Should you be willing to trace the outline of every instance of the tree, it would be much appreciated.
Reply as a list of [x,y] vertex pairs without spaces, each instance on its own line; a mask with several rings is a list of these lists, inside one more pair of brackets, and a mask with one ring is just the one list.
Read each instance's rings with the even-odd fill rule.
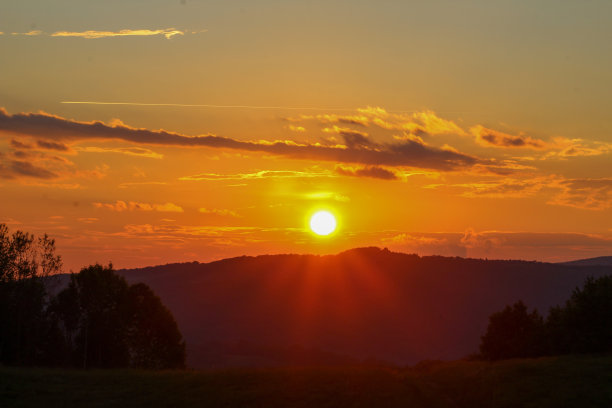
[[184,368],[185,356],[185,346],[173,316],[163,305],[158,297],[144,284],[129,285],[124,278],[116,274],[111,265],[106,267],[96,264],[83,269],[77,274],[72,274],[69,286],[59,293],[52,307],[55,314],[62,323],[65,333],[66,343],[72,346],[72,364],[86,368],[99,367]]
[[492,314],[489,319],[489,324],[485,335],[481,337],[480,353],[485,359],[492,360],[526,357],[534,357],[542,354],[543,351],[542,336],[544,326],[543,319],[536,310],[529,314],[525,304],[521,300],[512,306],[507,306],[503,311]]
[[547,326],[550,342],[557,353],[595,353],[612,351],[612,276],[608,275],[595,279],[591,277],[587,278],[582,289],[576,288],[563,308],[552,308],[547,321]]
[[126,313],[129,287],[125,279],[115,274],[110,264],[107,268],[97,264],[82,269],[78,274],[72,274],[68,287],[59,293],[52,309],[63,323],[66,333],[66,341],[73,346],[72,359],[73,364],[84,367],[124,367],[128,365],[129,355],[125,335],[129,321],[129,317]]
[[129,286],[128,305],[131,318],[128,335],[128,343],[130,351],[130,365],[134,367],[152,369],[184,368],[185,362],[185,344],[179,331],[175,320],[170,312],[148,286],[142,283]]
[[44,364],[52,354],[51,350],[56,344],[52,341],[57,340],[56,332],[48,317],[46,308],[48,297],[43,279],[60,272],[62,267],[61,257],[55,254],[55,242],[46,235],[37,239],[31,234],[19,230],[10,235],[8,228],[5,224],[0,224],[0,362],[6,364]]

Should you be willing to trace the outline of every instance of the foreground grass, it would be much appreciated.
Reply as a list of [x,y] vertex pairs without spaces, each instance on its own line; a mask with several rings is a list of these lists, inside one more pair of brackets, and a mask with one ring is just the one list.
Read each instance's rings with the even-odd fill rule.
[[492,363],[463,361],[422,363],[413,368],[395,369],[351,367],[335,368],[272,369],[261,370],[255,369],[216,371],[175,371],[161,372],[122,370],[96,370],[88,371],[0,367],[0,407],[190,407],[194,406],[215,407],[497,407],[612,407],[612,356],[571,356],[530,360],[514,360]]

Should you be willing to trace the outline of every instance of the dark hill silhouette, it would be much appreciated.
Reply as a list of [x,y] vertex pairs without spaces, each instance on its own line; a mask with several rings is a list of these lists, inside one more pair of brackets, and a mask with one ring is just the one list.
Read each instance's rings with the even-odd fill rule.
[[612,266],[612,256],[604,256],[598,257],[571,261],[560,263],[565,265],[584,266]]
[[208,263],[183,263],[118,271],[131,282],[144,282],[156,292],[175,317],[187,343],[187,364],[194,367],[241,365],[309,364],[348,362],[349,358],[382,360],[400,364],[409,364],[426,359],[457,359],[476,351],[490,314],[520,299],[545,313],[549,307],[565,302],[574,288],[581,285],[587,276],[600,276],[612,273],[612,267],[587,267],[520,261],[487,260],[403,254],[375,248],[360,248],[333,255],[266,255],[255,257],[244,256]]

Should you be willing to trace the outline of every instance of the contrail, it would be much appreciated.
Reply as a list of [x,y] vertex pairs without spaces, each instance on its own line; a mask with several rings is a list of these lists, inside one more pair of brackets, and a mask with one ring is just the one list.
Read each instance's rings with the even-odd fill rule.
[[61,101],[62,104],[77,104],[100,105],[117,105],[140,106],[148,106],[187,107],[221,108],[248,109],[270,109],[293,110],[309,110],[332,111],[356,111],[356,108],[320,107],[306,107],[284,106],[264,106],[242,105],[225,105],[203,104],[187,104],[165,103],[149,103],[127,102],[108,102],[86,101]]

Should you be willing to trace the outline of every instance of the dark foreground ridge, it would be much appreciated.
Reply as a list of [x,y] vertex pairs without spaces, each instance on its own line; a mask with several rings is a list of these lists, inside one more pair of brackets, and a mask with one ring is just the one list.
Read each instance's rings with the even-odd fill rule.
[[446,362],[424,362],[412,368],[398,369],[367,367],[255,369],[240,369],[217,371],[179,371],[93,370],[89,371],[0,367],[0,406],[5,407],[146,407],[276,407],[402,407],[504,408],[533,406],[541,408],[574,407],[612,407],[612,356],[570,356],[529,360],[509,360],[495,363],[462,361]]
[[271,255],[232,258],[210,263],[184,263],[118,271],[131,282],[145,282],[156,292],[175,317],[187,344],[187,365],[195,368],[245,366],[330,365],[354,364],[360,362],[387,362],[395,364],[412,364],[427,359],[452,360],[464,357],[476,351],[491,314],[519,300],[546,313],[550,307],[564,303],[576,287],[581,286],[587,276],[598,277],[612,273],[612,267],[567,265],[520,261],[488,260],[404,254],[376,248],[360,248],[329,256],[301,255]]

